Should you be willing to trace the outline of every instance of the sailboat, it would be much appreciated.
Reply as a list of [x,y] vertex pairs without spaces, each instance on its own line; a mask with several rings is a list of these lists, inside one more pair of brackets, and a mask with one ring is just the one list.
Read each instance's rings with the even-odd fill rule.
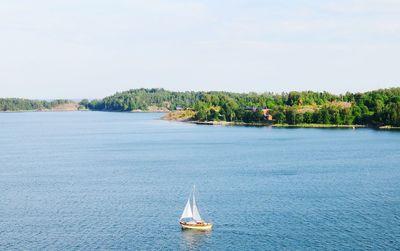
[[[205,230],[211,230],[213,225],[210,223],[205,222],[201,217],[196,203],[195,196],[195,185],[192,192],[189,197],[179,222],[182,228],[182,229],[186,229]],[[192,197],[192,202],[191,200]]]

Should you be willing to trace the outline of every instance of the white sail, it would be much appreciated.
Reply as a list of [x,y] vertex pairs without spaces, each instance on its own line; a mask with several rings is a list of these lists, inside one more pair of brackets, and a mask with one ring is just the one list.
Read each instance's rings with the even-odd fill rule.
[[192,212],[193,216],[193,219],[196,221],[202,221],[201,217],[198,210],[195,199],[195,193],[193,188],[193,213]]
[[189,198],[183,212],[181,216],[181,221],[184,218],[192,218],[193,216],[193,215],[190,203],[190,196]]

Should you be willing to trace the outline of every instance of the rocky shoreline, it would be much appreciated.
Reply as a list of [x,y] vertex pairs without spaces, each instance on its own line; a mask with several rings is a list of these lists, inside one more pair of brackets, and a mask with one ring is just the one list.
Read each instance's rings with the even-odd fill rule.
[[249,126],[262,127],[285,128],[317,128],[336,129],[334,128],[343,129],[348,129],[369,128],[381,130],[400,130],[400,127],[387,126],[375,127],[363,125],[342,125],[320,124],[300,124],[296,125],[282,124],[273,124],[269,122],[250,123],[242,122],[215,121],[204,121],[190,120],[189,118],[175,119],[170,119],[167,115],[161,118],[164,120],[182,122],[200,125],[207,125],[230,126]]

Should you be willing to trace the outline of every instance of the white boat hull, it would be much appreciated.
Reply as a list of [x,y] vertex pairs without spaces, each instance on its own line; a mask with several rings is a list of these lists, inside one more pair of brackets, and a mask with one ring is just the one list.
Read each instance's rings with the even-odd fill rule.
[[181,223],[181,225],[182,229],[186,229],[199,230],[206,231],[211,230],[213,225],[211,223],[197,224],[185,224]]

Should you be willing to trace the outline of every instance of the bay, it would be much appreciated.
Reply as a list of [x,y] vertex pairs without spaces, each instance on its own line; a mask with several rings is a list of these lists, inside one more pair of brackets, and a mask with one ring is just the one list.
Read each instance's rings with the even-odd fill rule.
[[[207,126],[159,120],[161,113],[56,112],[39,112],[35,113],[0,113],[0,250],[11,250],[207,250],[400,250],[400,132],[366,129],[285,129],[262,127]],[[178,221],[193,184],[196,184],[198,205],[203,218],[214,223],[214,230],[206,234],[180,230]]]

